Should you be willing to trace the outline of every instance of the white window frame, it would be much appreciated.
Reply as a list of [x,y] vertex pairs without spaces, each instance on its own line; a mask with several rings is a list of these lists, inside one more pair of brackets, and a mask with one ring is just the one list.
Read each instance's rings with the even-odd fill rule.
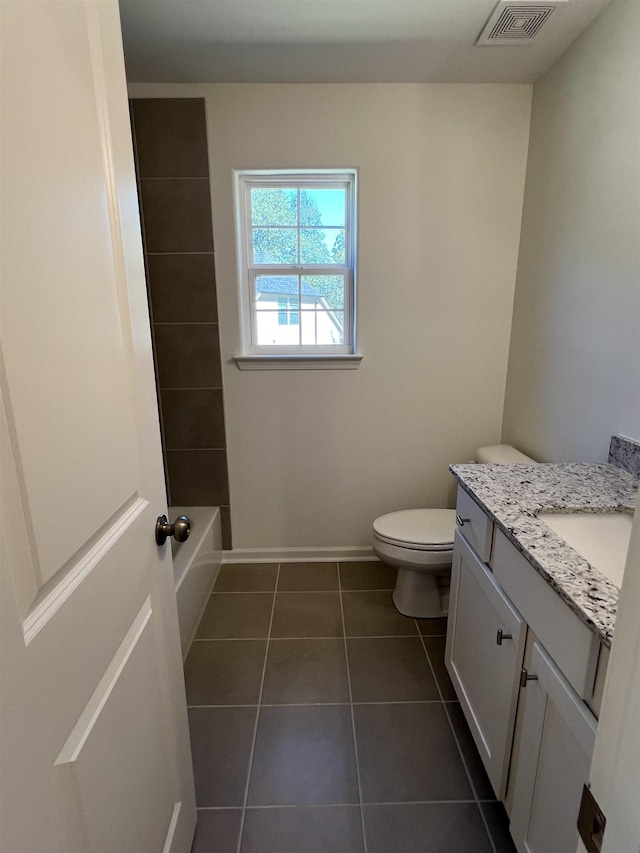
[[[363,358],[356,351],[356,272],[357,175],[355,169],[342,170],[276,171],[235,171],[235,186],[238,253],[239,264],[242,354],[234,358],[239,369],[355,369]],[[346,190],[345,232],[345,265],[297,264],[255,264],[253,260],[251,206],[251,189],[256,188],[338,188]],[[303,271],[319,275],[344,275],[345,285],[343,345],[294,345],[257,345],[257,312],[255,308],[255,280],[258,275],[301,275]]]

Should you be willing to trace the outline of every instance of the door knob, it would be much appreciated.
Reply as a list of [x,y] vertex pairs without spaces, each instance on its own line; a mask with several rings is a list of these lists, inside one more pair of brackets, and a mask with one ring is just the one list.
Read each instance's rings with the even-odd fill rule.
[[179,516],[172,525],[165,515],[160,515],[157,519],[155,529],[155,539],[158,546],[163,545],[168,537],[172,536],[179,542],[183,542],[187,540],[191,531],[190,520],[185,516]]

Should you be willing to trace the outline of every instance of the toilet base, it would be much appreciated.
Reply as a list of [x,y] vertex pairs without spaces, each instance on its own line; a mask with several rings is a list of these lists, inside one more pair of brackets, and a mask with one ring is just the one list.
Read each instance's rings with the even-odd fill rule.
[[399,612],[406,616],[413,618],[436,618],[446,616],[448,611],[448,586],[444,578],[440,578],[434,573],[430,573],[399,568],[396,584],[393,594],[393,601]]

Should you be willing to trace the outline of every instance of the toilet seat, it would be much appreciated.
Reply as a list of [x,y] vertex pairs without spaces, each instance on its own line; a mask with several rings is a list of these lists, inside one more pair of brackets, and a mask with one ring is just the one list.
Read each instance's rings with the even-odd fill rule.
[[390,513],[377,518],[373,523],[374,536],[380,541],[396,547],[409,549],[415,551],[444,552],[452,550],[456,524],[455,517],[455,510],[443,509],[412,509]]

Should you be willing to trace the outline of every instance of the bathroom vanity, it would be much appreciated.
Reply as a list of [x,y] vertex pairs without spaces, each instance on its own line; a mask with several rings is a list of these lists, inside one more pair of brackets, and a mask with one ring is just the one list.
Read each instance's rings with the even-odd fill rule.
[[459,482],[446,653],[446,665],[496,795],[504,803],[510,818],[510,830],[519,853],[542,851],[575,851],[577,844],[576,822],[583,785],[587,782],[620,589],[609,578],[621,576],[601,562],[599,569],[571,547],[545,521],[546,513],[590,514],[590,522],[597,526],[603,513],[620,515],[613,520],[629,530],[639,481],[612,465],[544,464],[528,465],[461,465],[450,468]]

